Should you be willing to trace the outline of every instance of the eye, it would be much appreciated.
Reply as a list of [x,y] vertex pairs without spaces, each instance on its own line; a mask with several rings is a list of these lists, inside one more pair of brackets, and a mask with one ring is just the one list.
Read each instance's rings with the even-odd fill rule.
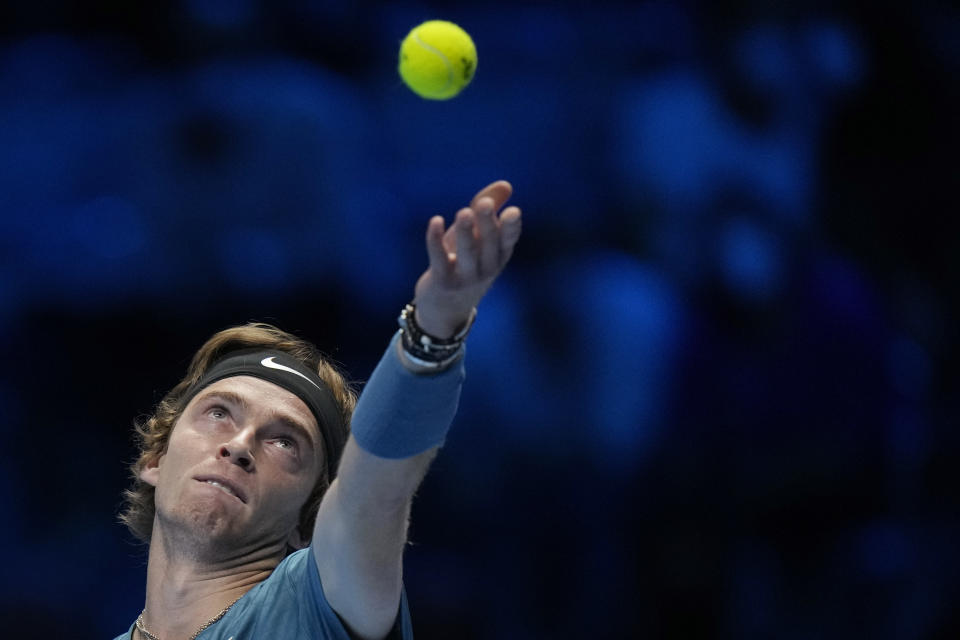
[[217,405],[212,407],[208,411],[208,415],[213,418],[218,420],[227,418],[229,416],[229,412],[222,406]]
[[296,442],[290,438],[284,437],[278,437],[274,438],[272,442],[279,448],[284,449],[295,449],[296,445]]

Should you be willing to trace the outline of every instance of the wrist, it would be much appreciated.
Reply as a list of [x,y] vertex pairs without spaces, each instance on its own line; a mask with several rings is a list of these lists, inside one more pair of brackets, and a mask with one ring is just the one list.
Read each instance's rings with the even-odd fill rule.
[[409,303],[403,309],[398,319],[400,339],[406,362],[414,364],[418,367],[436,371],[443,370],[462,356],[466,337],[476,317],[476,308],[472,309],[470,315],[462,325],[452,333],[442,337],[432,334],[420,325],[415,306]]
[[386,352],[371,375],[360,396],[351,420],[351,433],[360,448],[379,457],[390,459],[410,458],[443,444],[456,411],[464,372],[459,360],[444,370],[425,369],[422,376],[410,371],[402,357],[398,357],[395,344],[401,338],[396,333]]
[[424,333],[441,340],[446,340],[451,338],[468,323],[473,313],[451,315],[451,314],[434,311],[425,306],[414,303],[414,320]]
[[439,367],[433,363],[423,361],[410,354],[404,347],[402,336],[396,342],[395,351],[398,359],[405,369],[414,374],[419,375],[433,375],[441,373],[447,370],[462,359],[463,355],[463,350],[460,351],[457,357],[451,359],[444,363]]

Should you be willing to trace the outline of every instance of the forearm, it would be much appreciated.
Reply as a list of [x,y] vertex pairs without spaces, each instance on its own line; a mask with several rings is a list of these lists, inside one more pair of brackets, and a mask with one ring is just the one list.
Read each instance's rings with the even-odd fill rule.
[[336,489],[336,499],[343,502],[340,506],[343,516],[348,518],[359,528],[376,524],[385,525],[387,520],[405,520],[414,494],[439,450],[435,447],[411,457],[399,459],[385,459],[365,451],[351,435],[344,450],[337,478],[330,490]]
[[380,458],[395,459],[409,458],[443,443],[458,407],[461,387],[466,375],[462,356],[442,371],[438,372],[420,370],[401,354],[399,335],[395,335],[374,371],[358,401],[351,423],[351,432],[357,444],[364,450]]
[[463,375],[462,362],[454,362],[455,369],[433,374],[417,373],[406,367],[394,339],[375,370],[361,396],[352,421],[353,430],[342,455],[336,477],[321,505],[314,531],[313,546],[327,597],[334,609],[360,635],[373,638],[388,630],[395,617],[402,584],[402,562],[412,498],[433,460],[456,409]]
[[367,586],[389,591],[399,597],[400,579],[400,562],[405,544],[412,497],[436,455],[436,448],[409,458],[396,460],[379,458],[365,451],[351,438],[346,446],[341,463],[341,472],[329,491],[321,510],[328,509],[336,512],[337,532],[317,531],[315,544],[326,544],[331,540],[318,539],[332,532],[339,539],[337,559],[360,566],[352,566],[350,573],[355,576],[369,576],[376,582]]
[[444,438],[456,411],[464,374],[462,358],[442,372],[428,372],[420,370],[404,357],[399,338],[395,335],[369,380],[359,400],[352,419],[351,434],[337,470],[336,498],[343,502],[340,508],[358,523],[369,524],[380,518],[396,518],[396,513],[405,513],[414,494]]

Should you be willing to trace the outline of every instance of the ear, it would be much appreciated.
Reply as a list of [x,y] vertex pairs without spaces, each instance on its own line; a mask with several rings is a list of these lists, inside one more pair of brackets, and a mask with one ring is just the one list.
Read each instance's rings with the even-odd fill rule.
[[165,455],[160,455],[147,462],[147,463],[139,473],[139,479],[142,481],[155,487],[157,486],[159,478],[160,466]]

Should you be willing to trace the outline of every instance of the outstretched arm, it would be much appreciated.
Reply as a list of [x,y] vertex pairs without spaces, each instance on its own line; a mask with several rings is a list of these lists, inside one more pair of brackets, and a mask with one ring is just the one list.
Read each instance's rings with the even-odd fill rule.
[[[337,476],[326,495],[318,513],[312,546],[327,600],[354,633],[363,638],[385,638],[395,620],[401,595],[403,553],[412,498],[437,451],[437,445],[406,457],[391,459],[371,454],[351,435],[343,452]],[[521,232],[521,212],[516,206],[502,209],[512,192],[510,183],[498,180],[480,191],[445,230],[442,216],[431,218],[425,238],[430,265],[415,285],[416,321],[425,332],[441,339],[451,338],[467,321],[478,303],[509,260]],[[461,362],[454,363],[448,372],[423,371],[405,357],[398,342],[384,357],[397,359],[379,366],[401,364],[407,376],[417,376],[406,388],[424,396],[404,398],[404,403],[415,408],[418,402],[433,406],[427,420],[449,420],[457,401],[455,392],[445,408],[430,390],[441,389],[440,396],[451,396],[450,388],[459,392]],[[355,413],[355,421],[371,415],[401,414],[402,406]],[[359,400],[364,403],[374,379]]]

